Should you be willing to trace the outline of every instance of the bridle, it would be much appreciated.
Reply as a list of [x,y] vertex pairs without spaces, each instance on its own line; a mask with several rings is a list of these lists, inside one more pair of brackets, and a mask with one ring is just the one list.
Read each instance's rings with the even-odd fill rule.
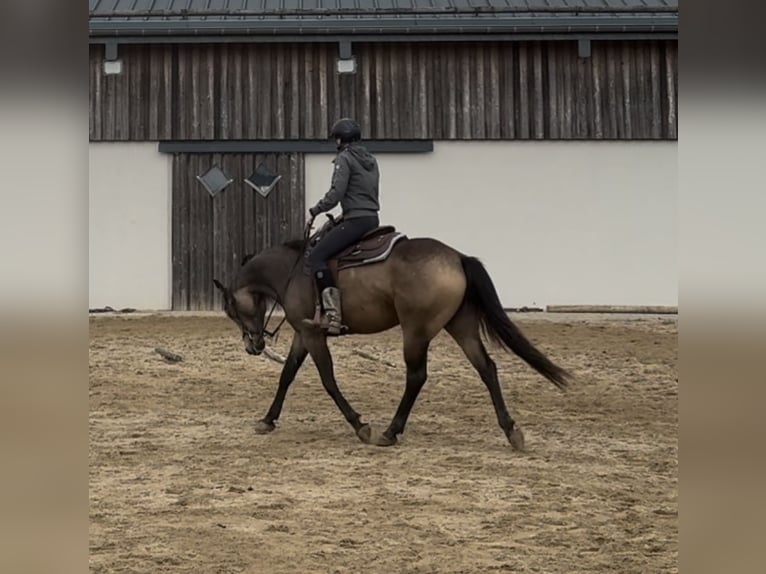
[[[261,338],[267,337],[272,340],[276,340],[279,331],[286,321],[286,314],[275,328],[271,332],[266,328],[275,310],[279,303],[275,298],[267,317],[263,323],[261,331]],[[294,272],[298,265],[304,257],[306,249],[310,240],[310,232],[312,220],[306,227],[304,231],[304,242],[300,252],[294,264],[289,273],[283,292],[286,293],[292,278]],[[255,338],[250,330],[243,325],[243,339],[248,338],[251,342],[255,342]]]

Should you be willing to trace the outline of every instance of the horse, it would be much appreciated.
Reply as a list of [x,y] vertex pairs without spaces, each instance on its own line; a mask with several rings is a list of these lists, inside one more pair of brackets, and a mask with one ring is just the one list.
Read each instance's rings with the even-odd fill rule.
[[[388,427],[381,433],[373,430],[343,396],[336,380],[326,331],[317,326],[317,293],[314,279],[307,270],[305,259],[314,240],[336,222],[332,221],[315,235],[285,242],[245,257],[231,285],[226,287],[217,279],[212,280],[222,294],[225,314],[239,327],[247,354],[260,355],[265,349],[267,336],[275,335],[282,323],[271,333],[267,329],[266,307],[280,305],[294,333],[289,352],[285,360],[274,399],[264,417],[256,423],[256,432],[262,434],[273,432],[289,387],[309,354],[312,358],[325,389],[362,442],[378,446],[392,446],[403,432],[414,404],[427,379],[427,363],[430,343],[443,329],[454,339],[487,387],[500,426],[514,450],[525,451],[523,430],[510,416],[501,391],[496,365],[487,352],[481,334],[509,352],[513,352],[563,392],[573,377],[567,370],[557,365],[536,348],[510,319],[503,308],[492,280],[482,262],[430,237],[411,238],[397,234],[397,241],[373,262],[361,261],[340,270],[341,255],[336,256],[331,263],[342,297],[343,336],[381,333],[397,326],[401,326],[406,374],[405,388],[397,409]],[[380,244],[383,227],[362,240],[377,236]]]

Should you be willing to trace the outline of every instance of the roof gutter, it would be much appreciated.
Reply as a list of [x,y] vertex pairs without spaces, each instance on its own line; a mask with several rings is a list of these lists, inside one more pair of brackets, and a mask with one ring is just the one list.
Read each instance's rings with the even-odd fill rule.
[[538,35],[561,34],[573,35],[615,33],[648,35],[678,33],[678,13],[658,13],[629,15],[531,16],[526,15],[507,18],[461,17],[400,17],[394,18],[376,17],[347,19],[305,18],[182,19],[148,18],[119,20],[100,18],[90,18],[89,27],[90,37],[143,37],[147,39],[158,36],[217,37],[232,35],[254,36],[252,42],[263,36],[339,35],[371,35],[380,36],[408,34],[426,35],[455,34],[530,34]]

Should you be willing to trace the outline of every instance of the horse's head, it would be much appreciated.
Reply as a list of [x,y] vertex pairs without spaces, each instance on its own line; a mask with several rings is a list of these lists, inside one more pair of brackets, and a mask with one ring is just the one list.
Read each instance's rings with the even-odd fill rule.
[[214,284],[222,292],[224,299],[224,309],[228,317],[237,324],[241,331],[246,352],[252,355],[259,355],[265,350],[264,327],[264,321],[266,309],[266,297],[257,293],[253,293],[246,289],[239,289],[234,292],[222,285],[218,280],[214,279]]

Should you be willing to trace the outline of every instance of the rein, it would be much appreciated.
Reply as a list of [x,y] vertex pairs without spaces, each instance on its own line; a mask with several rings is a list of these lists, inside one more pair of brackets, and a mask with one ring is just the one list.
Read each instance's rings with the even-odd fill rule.
[[[310,239],[310,232],[311,226],[307,224],[304,234],[304,243],[294,265],[289,273],[283,292],[286,294],[288,288],[295,270],[303,258]],[[267,318],[264,322],[262,330],[262,335],[274,340],[286,320],[286,312],[285,315],[274,330],[270,331],[266,328],[279,302],[275,299]],[[252,339],[252,334],[248,333],[248,336]]]

